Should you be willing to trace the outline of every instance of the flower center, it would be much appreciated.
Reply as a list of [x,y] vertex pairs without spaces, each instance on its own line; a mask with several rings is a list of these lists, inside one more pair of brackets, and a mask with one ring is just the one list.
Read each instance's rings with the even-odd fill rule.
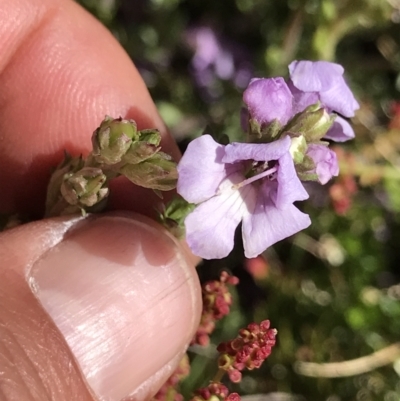
[[275,179],[275,174],[277,171],[278,164],[276,161],[268,162],[258,162],[252,161],[251,167],[245,175],[246,179],[239,183],[232,186],[232,189],[238,189],[244,186],[252,183],[263,178],[268,177],[269,180]]

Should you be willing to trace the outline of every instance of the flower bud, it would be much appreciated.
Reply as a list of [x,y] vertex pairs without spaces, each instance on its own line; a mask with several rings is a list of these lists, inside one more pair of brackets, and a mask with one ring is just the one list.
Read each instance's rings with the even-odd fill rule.
[[108,188],[103,188],[106,178],[101,169],[89,167],[85,167],[73,174],[66,174],[60,190],[63,197],[70,205],[76,205],[84,208],[93,206],[105,198],[108,194]]
[[301,136],[293,137],[291,140],[291,145],[289,151],[292,157],[295,164],[298,164],[303,162],[304,156],[307,150],[307,145],[304,135],[299,135]]
[[288,122],[287,126],[283,129],[287,132],[303,135],[308,143],[316,142],[323,138],[331,127],[335,119],[335,115],[330,115],[325,108],[321,107],[319,102],[308,107],[303,111],[295,115],[293,119]]
[[302,162],[295,165],[296,171],[298,176],[301,181],[318,181],[318,176],[315,172],[315,164],[313,160],[309,155],[305,154]]
[[137,141],[133,141],[131,145],[128,150],[122,158],[124,163],[133,164],[137,164],[151,157],[157,153],[161,148],[159,145],[161,141],[161,136],[158,130],[154,129],[147,129],[139,132],[139,138]]
[[230,393],[226,386],[219,382],[211,382],[207,387],[201,388],[195,391],[195,395],[191,399],[190,401],[228,401],[226,400],[233,401],[240,401],[240,396],[236,393]]
[[263,321],[261,324],[251,323],[246,328],[239,331],[239,335],[235,339],[219,344],[217,350],[220,354],[218,361],[219,368],[224,370],[228,373],[229,377],[232,382],[239,382],[241,379],[241,371],[245,369],[252,370],[260,367],[264,360],[271,354],[272,348],[275,344],[276,340],[277,330],[270,327],[269,321]]
[[281,125],[285,125],[292,115],[293,105],[292,107],[293,96],[288,86],[282,77],[278,77],[276,78],[253,78],[246,89],[243,94],[243,100],[249,110],[250,116],[261,124],[269,124],[275,120],[279,122]]
[[126,164],[118,171],[128,178],[133,183],[140,186],[157,190],[167,191],[175,188],[178,176],[175,162],[171,160],[170,156],[162,152],[158,152],[151,157],[137,164]]
[[241,399],[240,395],[237,393],[231,393],[231,395],[230,393],[226,399],[226,401],[240,401]]
[[249,119],[248,138],[250,143],[268,143],[277,138],[281,132],[283,125],[276,119],[271,121],[271,122],[260,124],[257,120],[253,119]]
[[160,132],[156,129],[146,129],[139,132],[139,140],[133,141],[131,145],[128,150],[122,158],[122,161],[127,164],[137,164],[153,156],[161,149],[160,144],[161,140],[161,136]]
[[92,155],[98,163],[113,164],[120,162],[122,157],[128,150],[131,145],[132,141],[136,141],[139,137],[135,121],[131,120],[125,120],[121,118],[116,119],[106,116],[102,123],[100,125],[94,132],[92,138],[93,150]]
[[159,216],[161,222],[175,237],[180,238],[184,237],[185,230],[184,225],[184,221],[188,214],[194,210],[195,206],[194,204],[189,203],[180,196],[176,196],[166,205],[163,211]]
[[139,132],[140,137],[140,141],[142,141],[152,145],[159,146],[159,145],[161,141],[161,135],[158,129],[144,129]]
[[67,153],[65,153],[64,159],[56,168],[51,177],[50,181],[48,185],[46,199],[46,216],[50,215],[52,210],[58,202],[60,198],[60,189],[66,175],[71,176],[82,168],[84,164],[82,157],[73,158],[72,156]]
[[311,172],[309,173],[316,174],[319,182],[323,185],[327,183],[333,176],[338,176],[339,172],[339,168],[337,160],[336,153],[328,148],[328,146],[317,144],[309,144],[307,151],[307,155],[311,158],[313,162],[315,167],[309,171]]
[[122,162],[130,164],[137,164],[144,161],[148,159],[157,153],[160,149],[160,147],[156,147],[155,145],[149,144],[146,142],[139,141],[131,144],[130,148],[122,158]]

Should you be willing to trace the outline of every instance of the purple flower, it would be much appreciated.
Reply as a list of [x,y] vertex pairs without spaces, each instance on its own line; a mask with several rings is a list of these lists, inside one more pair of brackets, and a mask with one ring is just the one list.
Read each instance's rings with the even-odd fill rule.
[[270,123],[274,120],[278,120],[281,125],[285,125],[294,114],[292,105],[293,97],[289,88],[282,77],[265,79],[259,78],[252,79],[248,87],[244,92],[243,97],[244,103],[246,104],[251,117],[256,120],[259,124],[266,124]]
[[190,143],[178,166],[179,177],[177,187],[178,193],[189,202],[198,204],[194,211],[185,219],[186,239],[193,253],[206,259],[221,258],[227,256],[234,246],[234,232],[241,221],[245,255],[249,258],[255,257],[276,242],[289,236],[307,227],[310,223],[309,217],[294,206],[292,202],[307,199],[308,195],[297,176],[289,150],[291,142],[289,136],[267,144],[253,144],[233,143],[226,146],[218,144],[208,135],[203,135]]
[[195,52],[191,62],[192,72],[197,83],[200,87],[205,88],[214,93],[217,79],[233,81],[236,86],[240,88],[246,87],[252,75],[252,67],[248,60],[249,57],[246,51],[238,44],[218,35],[211,27],[205,26],[199,26],[187,30],[184,34],[184,39]]
[[339,172],[339,168],[337,160],[336,153],[328,148],[328,147],[323,145],[309,144],[306,154],[311,157],[315,164],[315,169],[311,173],[317,174],[319,182],[324,185],[334,176],[338,176]]
[[330,139],[339,142],[344,142],[351,139],[355,137],[354,131],[348,121],[340,116],[336,116],[335,120],[332,126],[325,136],[326,139]]
[[[300,112],[310,105],[318,101],[331,112],[335,112],[345,117],[353,117],[355,111],[360,107],[343,77],[344,69],[339,64],[323,61],[311,62],[313,61],[294,61],[289,66],[290,78],[289,87],[293,94],[294,98],[294,108],[296,112]],[[343,118],[338,117],[334,125],[328,133],[327,138],[341,142],[350,139],[354,137],[354,133],[349,124]]]

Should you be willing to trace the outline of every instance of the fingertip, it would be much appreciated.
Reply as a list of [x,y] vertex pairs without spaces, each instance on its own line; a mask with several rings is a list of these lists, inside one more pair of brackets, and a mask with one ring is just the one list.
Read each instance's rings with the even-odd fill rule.
[[[85,382],[98,398],[113,401],[144,398],[159,387],[178,363],[197,327],[201,309],[200,287],[194,267],[188,262],[180,245],[155,223],[143,217],[129,214],[114,214],[106,216],[73,220],[46,220],[5,232],[0,243],[0,260],[8,263],[0,284],[0,321],[7,321],[7,329],[18,341],[18,347],[9,344],[13,350],[15,365],[6,371],[8,375],[18,374],[31,383],[31,388],[41,394],[59,392],[57,400],[86,399],[73,397],[80,392],[86,394],[83,387]],[[35,375],[30,368],[20,372],[19,367],[30,363],[46,375]],[[23,387],[14,389],[13,399],[19,399]],[[4,340],[11,336],[0,335],[0,351]],[[67,377],[64,369],[71,364]]]
[[175,143],[168,134],[143,81],[130,59],[110,33],[97,21],[77,4],[69,0],[18,0],[16,5],[4,1],[0,3],[0,14],[14,13],[16,29],[7,24],[0,31],[0,44],[2,48],[0,82],[0,131],[2,135],[2,146],[0,150],[0,180],[2,184],[2,196],[0,200],[0,212],[8,213],[19,212],[40,215],[44,202],[46,185],[51,169],[61,161],[65,149],[74,155],[87,154],[91,148],[91,135],[105,115],[135,119],[139,128],[159,128],[163,137],[163,149],[175,157],[179,154]]

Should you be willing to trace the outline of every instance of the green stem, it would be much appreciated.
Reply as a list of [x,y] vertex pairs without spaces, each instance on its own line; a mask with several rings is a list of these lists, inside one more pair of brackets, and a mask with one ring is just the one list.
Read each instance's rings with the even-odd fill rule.
[[226,372],[225,370],[221,369],[219,369],[214,377],[212,381],[217,383],[221,382],[222,379]]

